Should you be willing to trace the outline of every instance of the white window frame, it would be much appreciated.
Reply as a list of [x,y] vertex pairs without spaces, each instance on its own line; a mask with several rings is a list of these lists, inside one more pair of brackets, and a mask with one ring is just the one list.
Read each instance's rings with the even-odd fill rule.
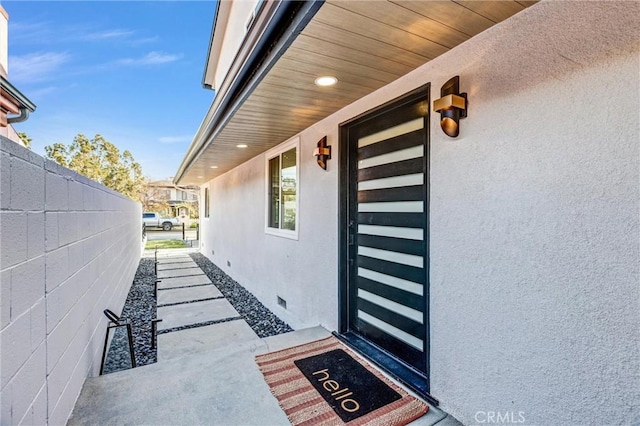
[[[265,164],[265,207],[264,211],[265,215],[265,233],[276,236],[296,240],[298,240],[299,233],[300,199],[300,138],[297,136],[289,140],[266,152],[264,164]],[[295,147],[296,149],[296,208],[295,231],[290,230],[275,228],[269,226],[269,214],[270,210],[269,187],[270,182],[269,167],[269,161]],[[282,188],[282,184],[280,184],[280,189]],[[280,168],[282,163],[280,161]]]

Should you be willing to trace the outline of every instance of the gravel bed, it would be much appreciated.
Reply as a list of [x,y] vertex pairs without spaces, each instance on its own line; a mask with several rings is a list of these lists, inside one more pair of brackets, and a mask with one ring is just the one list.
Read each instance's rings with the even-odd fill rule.
[[243,287],[232,279],[225,273],[208,259],[200,253],[191,253],[190,255],[195,262],[216,286],[225,297],[250,326],[258,336],[262,338],[293,331],[291,327],[280,319],[263,305],[258,299]]
[[[181,327],[156,332],[158,334],[223,322],[244,319],[258,336],[262,338],[293,331],[291,327],[276,316],[243,287],[233,280],[206,257],[198,253],[193,253],[189,255],[209,278],[241,316]],[[134,351],[137,367],[157,362],[157,349],[151,349],[151,320],[157,317],[157,302],[153,295],[155,279],[154,258],[142,258],[138,268],[120,317],[121,322],[129,322],[132,326],[132,332],[134,343]],[[125,327],[120,327],[111,332],[113,337],[105,361],[104,374],[131,368],[131,363],[127,335]]]
[[[156,300],[154,296],[155,271],[153,258],[142,258],[140,262],[121,314],[120,319],[131,324],[134,343],[134,351],[137,367],[157,362],[157,349],[151,349],[151,320],[156,318]],[[126,327],[118,327],[112,331],[113,336],[105,362],[104,374],[130,368],[131,364]]]

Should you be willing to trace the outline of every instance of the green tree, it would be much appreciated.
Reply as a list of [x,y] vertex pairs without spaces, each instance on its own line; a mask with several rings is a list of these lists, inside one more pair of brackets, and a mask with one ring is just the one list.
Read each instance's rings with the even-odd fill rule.
[[145,189],[141,196],[139,201],[142,203],[143,211],[150,212],[157,212],[161,213],[166,211],[170,211],[171,208],[168,202],[168,197],[166,197],[161,189],[154,185],[151,185],[148,179],[145,184]]
[[24,144],[26,148],[31,149],[31,144],[32,140],[27,134],[23,132],[19,132],[18,135],[18,136],[20,139]]
[[143,176],[140,164],[136,162],[131,153],[127,150],[122,152],[112,143],[108,141],[98,134],[93,139],[89,139],[82,134],[78,134],[69,146],[62,143],[56,143],[45,147],[46,156],[61,165],[67,167],[124,195],[139,202],[146,189],[146,181]]

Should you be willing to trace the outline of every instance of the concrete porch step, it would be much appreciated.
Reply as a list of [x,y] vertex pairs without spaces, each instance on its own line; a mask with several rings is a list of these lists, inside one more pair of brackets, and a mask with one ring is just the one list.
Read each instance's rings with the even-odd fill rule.
[[[67,425],[85,425],[108,424],[112,425],[153,424],[191,425],[195,424],[224,425],[249,425],[258,424],[285,425],[289,424],[287,417],[277,404],[254,361],[256,355],[270,351],[268,342],[257,338],[249,341],[241,342],[231,341],[224,347],[207,351],[188,351],[181,356],[138,368],[87,379]],[[300,344],[327,336],[326,330],[319,328],[315,334],[308,332],[300,336],[290,336],[291,341]]]
[[226,348],[229,344],[229,342],[242,343],[253,341],[257,343],[260,339],[246,322],[241,320],[237,320],[200,327],[182,330],[158,335],[158,362],[163,362],[167,360],[187,356],[194,353],[209,352]]
[[[87,379],[67,425],[94,425],[98,424],[121,425],[144,424],[201,425],[289,425],[289,421],[270,391],[254,361],[256,355],[306,343],[329,336],[329,332],[320,326],[262,339],[250,339],[241,342],[230,340],[228,345],[216,348],[186,350],[179,356],[163,360],[151,365]],[[437,424],[441,426],[459,424],[450,422],[451,418],[437,408],[431,408],[427,414],[411,424],[426,426]]]

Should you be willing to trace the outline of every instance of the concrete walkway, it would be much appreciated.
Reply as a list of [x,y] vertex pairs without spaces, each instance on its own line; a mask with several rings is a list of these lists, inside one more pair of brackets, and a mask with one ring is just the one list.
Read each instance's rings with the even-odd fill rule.
[[[68,425],[142,425],[288,425],[289,421],[270,392],[254,360],[254,356],[328,337],[332,333],[321,327],[309,328],[266,338],[259,338],[188,255],[190,249],[160,251],[158,257],[158,277],[162,280],[158,288],[158,317],[163,319],[158,328],[158,363],[146,366],[87,379],[69,421]],[[411,424],[447,426],[460,425],[456,420],[434,407],[430,407],[429,413]]]

